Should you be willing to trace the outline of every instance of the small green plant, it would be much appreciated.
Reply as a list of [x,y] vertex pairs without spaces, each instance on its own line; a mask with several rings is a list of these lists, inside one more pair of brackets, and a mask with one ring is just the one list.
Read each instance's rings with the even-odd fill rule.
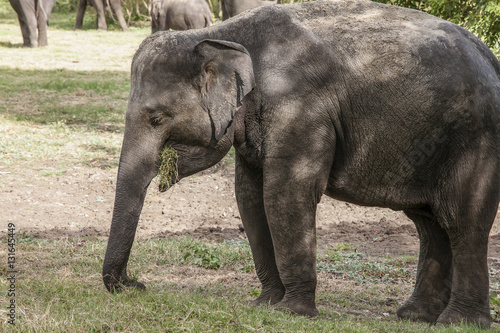
[[34,236],[26,231],[27,230],[22,230],[16,235],[17,241],[18,243],[22,243],[29,244],[34,242],[35,240]]
[[356,248],[354,245],[347,243],[341,242],[343,243],[337,243],[333,245],[333,249],[336,251],[349,251],[354,250],[354,252],[356,252]]
[[174,148],[170,147],[165,147],[162,152],[160,156],[160,160],[161,162],[159,170],[160,181],[159,182],[159,191],[164,192],[168,190],[174,183],[178,176],[178,170],[177,166],[178,152]]
[[221,267],[221,263],[219,257],[215,254],[215,250],[204,245],[194,245],[189,248],[188,252],[186,252],[184,256],[184,260],[189,260],[196,265],[208,269],[217,269]]
[[261,292],[261,290],[259,289],[252,289],[251,291],[247,293],[249,296],[256,297],[260,296]]
[[239,271],[247,273],[251,272],[255,269],[255,265],[253,263],[249,263],[245,265],[238,268]]
[[490,295],[490,313],[493,320],[496,320],[500,318],[500,298],[496,292],[491,292]]
[[[382,283],[393,282],[401,280],[406,281],[411,277],[411,273],[409,269],[395,265],[389,260],[385,260],[380,262],[376,260],[365,258],[364,253],[354,252],[344,252],[341,250],[335,250],[328,253],[326,258],[317,263],[317,270],[334,274],[344,275],[360,284],[367,285],[375,283]],[[342,243],[335,245],[334,249],[347,249],[349,244]]]

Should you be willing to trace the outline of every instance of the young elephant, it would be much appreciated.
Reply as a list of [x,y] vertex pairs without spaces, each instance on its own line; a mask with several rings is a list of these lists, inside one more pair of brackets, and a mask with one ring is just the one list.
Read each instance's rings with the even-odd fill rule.
[[47,36],[47,28],[49,19],[55,0],[8,0],[17,14],[23,38],[23,47],[29,47],[46,46],[48,45]]
[[416,224],[420,239],[420,255],[414,293],[397,312],[400,318],[442,323],[469,322],[484,326],[490,325],[487,255],[488,235],[500,200],[500,64],[488,48],[463,28],[421,12],[362,0],[340,0],[260,7],[219,25],[197,31],[156,33],[142,43],[133,60],[130,93],[111,229],[103,267],[104,284],[111,292],[122,286],[145,287],[141,283],[128,281],[126,267],[148,185],[158,172],[161,151],[166,147],[177,149],[178,177],[172,176],[174,182],[211,166],[220,161],[233,144],[236,151],[236,194],[241,216],[250,244],[258,277],[262,283],[262,292],[253,304],[271,304],[301,315],[316,316],[316,243],[315,220],[316,207],[323,194],[357,204],[403,210]]
[[176,30],[182,30],[197,29],[207,27],[211,25],[211,12],[209,7],[205,0],[156,0],[152,2],[150,15],[152,20],[152,33],[171,29]]

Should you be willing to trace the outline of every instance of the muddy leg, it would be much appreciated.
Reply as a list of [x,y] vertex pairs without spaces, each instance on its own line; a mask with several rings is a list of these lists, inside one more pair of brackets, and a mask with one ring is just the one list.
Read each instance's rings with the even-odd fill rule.
[[447,305],[450,297],[452,278],[451,264],[452,260],[452,256],[449,237],[446,232],[432,215],[430,211],[405,211],[406,215],[415,223],[419,235],[420,243],[420,249],[415,288],[413,293],[403,306],[398,309],[397,313],[399,318],[422,321],[434,323]]
[[74,29],[74,30],[78,29],[82,29],[83,21],[84,16],[87,4],[87,1],[85,0],[79,0],[78,4],[77,13]]
[[317,205],[326,186],[327,162],[321,163],[315,163],[318,161],[322,162],[319,157],[305,167],[301,158],[279,159],[273,159],[269,161],[264,170],[264,203],[274,245],[275,255],[280,278],[286,290],[285,295],[277,307],[294,313],[313,317],[317,315],[318,311],[315,304],[315,293],[317,280],[316,271],[316,231],[315,218]]
[[[280,277],[286,291],[283,299],[277,304],[278,308],[290,311],[297,314],[313,317],[319,314],[315,304],[315,293],[317,280],[316,275],[316,243],[315,220],[316,204],[302,202],[289,197],[288,193],[282,193],[271,191],[274,195],[270,196],[265,195],[265,204],[275,250],[275,255]],[[287,190],[283,192],[296,192],[292,189]]]
[[450,238],[452,246],[453,258],[453,279],[451,289],[451,296],[447,306],[437,320],[440,323],[459,323],[463,321],[477,324],[482,327],[489,327],[491,321],[489,307],[489,279],[487,261],[487,257],[488,231],[472,230],[465,232],[460,232],[450,231]]
[[249,240],[253,256],[258,277],[262,284],[262,291],[260,295],[256,300],[252,302],[254,305],[265,304],[274,304],[280,301],[283,297],[285,292],[285,288],[281,282],[275,260],[273,244],[266,216],[264,209],[262,185],[262,175],[255,171],[247,167],[238,154],[236,156],[236,196],[240,213],[245,230]]
[[[485,153],[474,157],[474,161],[456,168],[456,184],[451,183],[450,187],[447,192],[443,192],[443,196],[436,207],[436,216],[449,235],[452,254],[452,268],[453,274],[450,299],[447,306],[436,321],[440,323],[459,323],[463,321],[485,327],[489,327],[491,323],[489,304],[489,276],[487,260],[488,236],[496,215],[500,198],[500,177],[497,164],[490,154]],[[469,173],[464,172],[465,167],[469,167]]]

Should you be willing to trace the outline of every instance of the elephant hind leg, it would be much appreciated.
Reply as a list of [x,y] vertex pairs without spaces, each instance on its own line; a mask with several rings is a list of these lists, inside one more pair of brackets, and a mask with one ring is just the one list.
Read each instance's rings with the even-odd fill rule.
[[453,274],[450,298],[447,306],[436,321],[439,323],[458,323],[463,321],[485,327],[489,327],[491,323],[489,304],[489,275],[487,259],[488,241],[488,236],[496,215],[500,198],[500,176],[498,172],[499,166],[493,155],[487,152],[470,159],[465,163],[456,167],[451,174],[456,183],[448,182],[435,209],[437,218],[448,233],[452,254],[452,270]]
[[407,319],[434,323],[446,307],[448,303],[450,296],[452,281],[452,273],[451,269],[452,257],[450,242],[447,232],[441,226],[428,208],[416,211],[405,211],[405,213],[415,224],[419,235],[420,243],[420,250],[416,281],[414,291],[406,303],[397,310],[398,318]]
[[83,24],[83,20],[87,4],[87,1],[85,0],[79,0],[78,4],[77,13],[74,29],[74,30],[81,29],[82,29]]
[[110,0],[110,6],[112,11],[117,18],[120,26],[123,31],[129,31],[128,26],[125,20],[122,7],[120,1],[114,0]]
[[48,45],[47,36],[47,27],[48,19],[47,14],[43,11],[43,7],[42,9],[40,4],[38,9],[37,7],[37,17],[38,39],[38,46],[46,46]]
[[21,2],[11,1],[11,5],[18,15],[18,19],[23,39],[23,47],[38,47],[37,32],[37,20],[35,16],[35,10],[34,3],[25,2]]
[[30,30],[27,25],[25,21],[20,16],[19,18],[19,22],[23,39],[23,47],[35,47],[38,45],[32,45],[31,41]]

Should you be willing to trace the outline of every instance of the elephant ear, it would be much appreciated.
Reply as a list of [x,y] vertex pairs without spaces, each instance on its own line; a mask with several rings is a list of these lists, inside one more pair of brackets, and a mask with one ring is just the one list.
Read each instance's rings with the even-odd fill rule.
[[241,105],[242,98],[249,93],[255,87],[253,67],[251,58],[248,52],[242,45],[231,42],[219,40],[204,40],[197,44],[194,50],[195,55],[199,56],[200,62],[199,87],[205,105],[209,112],[213,127],[214,136],[217,141],[223,137],[231,123],[235,113]]

